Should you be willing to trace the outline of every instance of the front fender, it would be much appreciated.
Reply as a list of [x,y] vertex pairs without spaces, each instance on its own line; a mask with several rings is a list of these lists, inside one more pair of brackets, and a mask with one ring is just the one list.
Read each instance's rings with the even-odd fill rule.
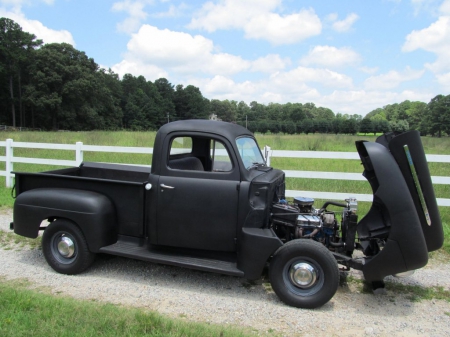
[[101,247],[117,242],[117,227],[116,222],[115,209],[111,201],[105,196],[96,192],[58,188],[38,188],[21,193],[16,199],[14,205],[14,232],[19,235],[32,238],[36,238],[38,235],[40,224],[43,220],[51,218],[64,218],[76,223],[83,233],[91,252],[98,252]]

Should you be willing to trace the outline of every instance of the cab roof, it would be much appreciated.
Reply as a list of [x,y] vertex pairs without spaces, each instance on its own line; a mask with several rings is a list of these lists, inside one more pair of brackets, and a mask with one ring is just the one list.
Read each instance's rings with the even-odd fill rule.
[[226,138],[230,140],[234,140],[238,137],[245,135],[253,136],[252,132],[245,128],[239,125],[231,123],[219,121],[203,120],[183,120],[165,124],[159,129],[158,133],[163,137],[168,134],[172,132],[187,131],[193,131],[217,134]]

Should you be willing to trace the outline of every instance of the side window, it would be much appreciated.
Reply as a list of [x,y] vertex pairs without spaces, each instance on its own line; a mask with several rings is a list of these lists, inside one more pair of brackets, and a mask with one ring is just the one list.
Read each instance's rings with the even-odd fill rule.
[[211,140],[210,147],[210,157],[212,165],[212,172],[227,172],[232,170],[232,163],[229,155],[224,145],[220,142],[215,140]]
[[189,154],[193,154],[193,139],[190,137],[177,137],[172,140],[169,156],[169,160],[168,165],[170,169],[177,170],[202,171],[204,171],[203,165],[201,161],[197,157],[193,156],[189,156]]
[[193,153],[192,152],[192,138],[190,137],[178,137],[174,138],[171,144],[170,153],[170,155],[185,154]]

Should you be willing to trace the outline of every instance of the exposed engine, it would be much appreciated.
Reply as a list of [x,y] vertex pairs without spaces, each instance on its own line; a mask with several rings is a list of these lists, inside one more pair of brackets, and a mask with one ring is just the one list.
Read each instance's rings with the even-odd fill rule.
[[[344,252],[348,255],[352,253],[355,247],[355,241],[357,221],[357,200],[353,198],[346,199],[346,203],[340,203],[332,201],[328,201],[319,209],[314,208],[314,199],[301,197],[295,197],[291,203],[283,199],[272,205],[271,218],[271,224],[273,229],[277,235],[284,243],[294,239],[312,239],[322,243],[328,248]],[[338,223],[335,212],[327,211],[329,205],[343,207],[341,223]]]

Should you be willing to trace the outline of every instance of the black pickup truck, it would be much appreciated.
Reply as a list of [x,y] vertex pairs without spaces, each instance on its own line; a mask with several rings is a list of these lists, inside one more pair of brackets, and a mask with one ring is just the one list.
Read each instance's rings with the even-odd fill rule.
[[[77,167],[38,173],[16,173],[14,217],[11,227],[15,233],[35,239],[43,229],[42,251],[50,266],[59,273],[77,274],[89,267],[99,252],[152,262],[172,265],[254,279],[259,279],[267,267],[272,288],[282,301],[290,305],[303,308],[315,308],[329,301],[336,292],[339,281],[339,266],[361,270],[367,280],[380,288],[385,276],[408,272],[427,265],[428,252],[441,248],[443,241],[443,230],[427,164],[419,135],[416,131],[381,136],[376,142],[357,141],[356,147],[364,167],[364,174],[372,187],[374,195],[372,207],[366,216],[358,221],[356,200],[351,198],[342,202],[328,201],[315,209],[313,199],[302,195],[287,201],[285,197],[285,175],[282,171],[267,166],[253,134],[243,127],[225,122],[195,120],[168,123],[157,132],[151,168],[86,162]],[[330,204],[343,210],[338,212],[328,210]],[[362,254],[353,254],[355,249],[361,250]]]

